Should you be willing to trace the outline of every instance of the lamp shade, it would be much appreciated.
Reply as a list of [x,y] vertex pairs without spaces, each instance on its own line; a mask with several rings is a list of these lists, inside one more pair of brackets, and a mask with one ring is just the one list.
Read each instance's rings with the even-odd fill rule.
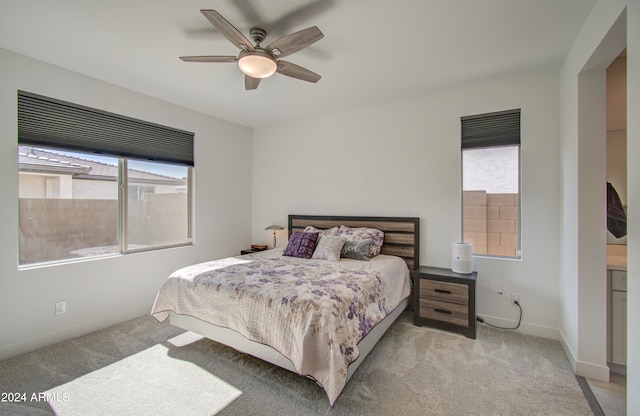
[[277,66],[275,59],[265,52],[256,49],[255,51],[243,53],[238,60],[238,65],[242,72],[251,77],[260,79],[268,77],[272,75],[276,72]]
[[271,225],[267,227],[266,226],[265,230],[274,230],[274,231],[278,230],[282,230],[285,229],[281,226],[277,225]]

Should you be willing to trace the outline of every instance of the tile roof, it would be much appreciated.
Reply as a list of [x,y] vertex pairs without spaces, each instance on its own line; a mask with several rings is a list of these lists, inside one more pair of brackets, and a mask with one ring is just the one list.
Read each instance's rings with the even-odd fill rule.
[[[93,176],[103,178],[108,177],[117,178],[118,174],[118,166],[98,161],[83,158],[35,147],[27,146],[19,146],[19,162],[20,170],[33,171],[42,171],[50,173],[72,174],[89,179]],[[137,170],[129,169],[129,178],[159,182],[180,184],[184,183],[184,180],[159,174]]]

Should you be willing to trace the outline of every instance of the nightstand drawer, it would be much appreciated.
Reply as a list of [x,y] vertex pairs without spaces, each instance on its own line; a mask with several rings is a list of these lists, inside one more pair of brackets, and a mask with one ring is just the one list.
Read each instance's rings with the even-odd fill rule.
[[469,311],[467,306],[459,304],[429,299],[420,299],[420,317],[422,317],[450,323],[457,325],[464,326],[469,326]]
[[419,283],[420,285],[420,298],[422,299],[426,298],[439,300],[464,305],[468,305],[469,301],[468,290],[469,292],[468,285],[455,283],[433,280],[421,279]]
[[425,266],[421,266],[412,272],[413,286],[414,324],[420,326],[428,326],[463,334],[469,338],[476,339],[475,287],[477,276],[476,271],[469,274],[459,274],[449,269]]

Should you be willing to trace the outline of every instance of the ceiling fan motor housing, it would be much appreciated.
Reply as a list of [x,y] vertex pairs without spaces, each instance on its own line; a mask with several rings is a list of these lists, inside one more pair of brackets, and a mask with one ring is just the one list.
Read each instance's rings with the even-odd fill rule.
[[255,27],[250,29],[250,35],[253,40],[256,44],[258,46],[260,45],[262,41],[266,38],[266,31],[261,28]]

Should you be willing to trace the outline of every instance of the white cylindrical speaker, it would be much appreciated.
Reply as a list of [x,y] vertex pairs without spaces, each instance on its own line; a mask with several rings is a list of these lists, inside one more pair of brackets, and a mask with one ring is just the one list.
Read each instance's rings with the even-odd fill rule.
[[465,274],[470,274],[473,272],[472,249],[472,244],[463,242],[456,242],[452,244],[452,271],[456,273]]

